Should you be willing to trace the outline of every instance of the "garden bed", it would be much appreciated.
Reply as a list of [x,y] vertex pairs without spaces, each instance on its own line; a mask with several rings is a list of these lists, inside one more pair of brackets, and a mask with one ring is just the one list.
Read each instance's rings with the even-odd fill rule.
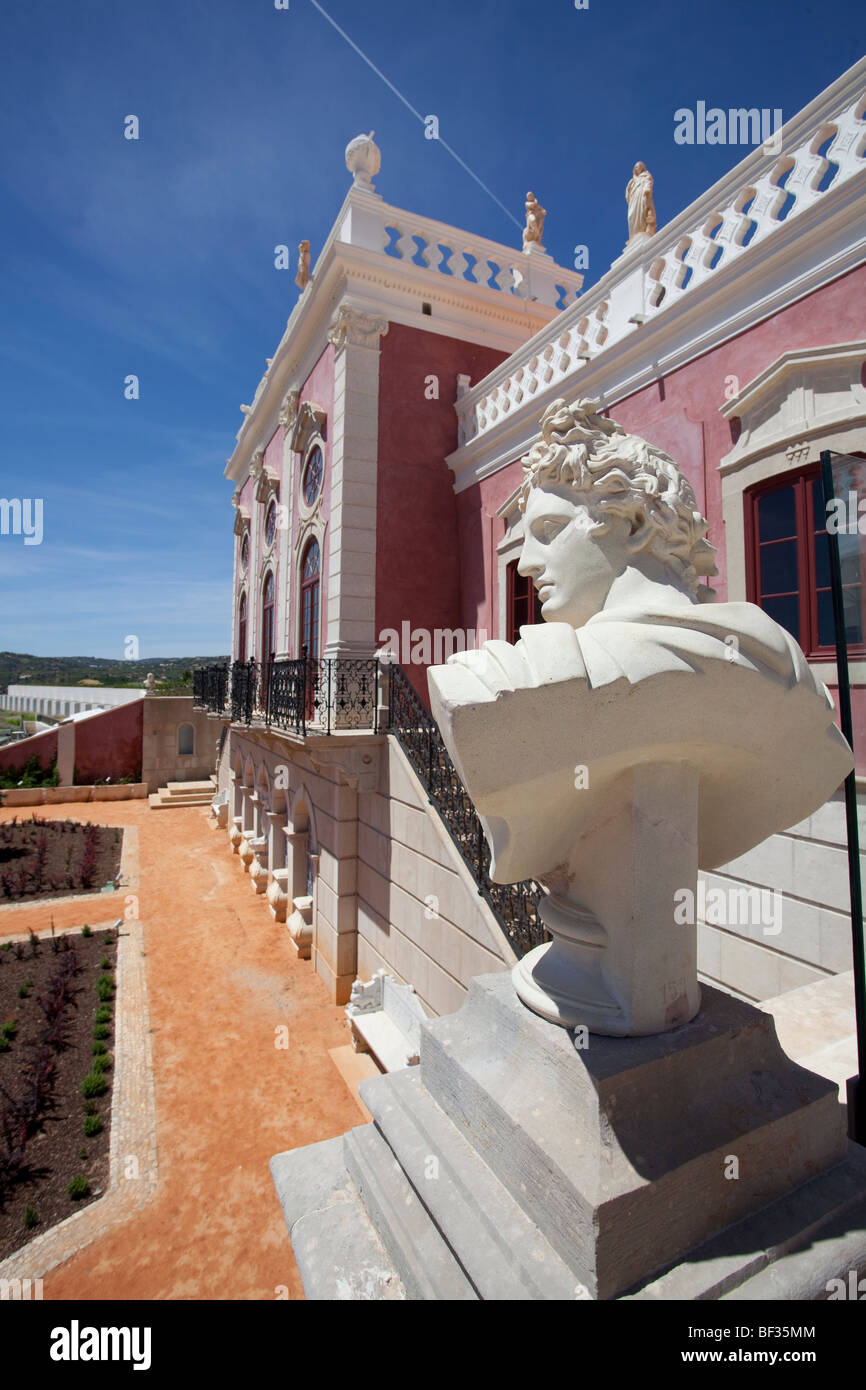
[[71,933],[0,946],[0,1260],[101,1195],[108,1185],[114,1025],[114,977],[117,944],[113,930],[89,934]]
[[115,885],[119,875],[123,835],[121,827],[102,827],[71,820],[49,820],[34,816],[0,823],[0,903],[17,903],[98,891],[108,884]]

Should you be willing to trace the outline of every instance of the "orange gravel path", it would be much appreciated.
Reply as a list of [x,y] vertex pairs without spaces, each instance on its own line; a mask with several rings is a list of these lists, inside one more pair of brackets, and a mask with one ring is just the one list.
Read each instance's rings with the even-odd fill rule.
[[[296,959],[284,926],[276,924],[228,846],[226,832],[209,829],[206,808],[190,807],[153,812],[145,801],[39,807],[37,815],[138,827],[140,852],[139,912],[144,926],[157,1125],[159,1179],[156,1198],[44,1277],[45,1299],[248,1299],[303,1298],[303,1291],[267,1165],[273,1153],[335,1136],[363,1122],[356,1102],[327,1052],[350,1040],[343,1010],[331,1003],[310,962]],[[53,912],[56,927],[105,922],[122,914],[122,893],[98,903],[41,905],[0,913],[0,937],[48,926]],[[288,1050],[274,1047],[278,1025],[288,1026]],[[0,810],[0,821],[31,814],[30,808]]]

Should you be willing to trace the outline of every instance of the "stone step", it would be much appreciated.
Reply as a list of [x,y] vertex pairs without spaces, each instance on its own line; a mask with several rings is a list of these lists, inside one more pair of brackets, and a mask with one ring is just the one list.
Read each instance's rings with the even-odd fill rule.
[[345,1135],[343,1155],[346,1167],[410,1297],[421,1300],[477,1301],[477,1294],[451,1250],[440,1234],[381,1134],[372,1123],[355,1129]]
[[[481,1299],[522,1300],[574,1299],[581,1282],[450,1119],[425,1090],[417,1067],[364,1082],[359,1091],[411,1187],[464,1270],[472,1270],[472,1283]],[[378,1228],[394,1258],[400,1238],[385,1210],[385,1225]],[[391,1208],[397,1211],[401,1194],[390,1169],[378,1175],[382,1184],[391,1183]]]
[[150,794],[148,799],[150,808],[155,810],[176,808],[182,806],[209,806],[212,799],[211,795],[195,794],[185,797],[163,795],[163,791]]
[[161,792],[165,791],[172,795],[196,792],[202,794],[206,793],[212,795],[214,783],[213,778],[205,781],[168,782],[165,788],[159,788]]

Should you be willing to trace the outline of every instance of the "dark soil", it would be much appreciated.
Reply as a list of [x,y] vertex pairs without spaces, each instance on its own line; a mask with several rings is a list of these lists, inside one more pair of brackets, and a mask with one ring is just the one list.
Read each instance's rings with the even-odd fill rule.
[[0,823],[0,902],[21,902],[98,891],[109,882],[115,883],[119,873],[123,832],[119,827],[102,827],[80,822],[41,819],[34,815],[30,818]]
[[[100,1004],[96,984],[101,975],[115,976],[116,946],[111,932],[100,931],[87,938],[77,932],[55,937],[59,949],[55,955],[50,937],[0,948],[0,1049],[4,1023],[13,1019],[18,1026],[6,1050],[0,1050],[0,1167],[11,1149],[3,1122],[9,1098],[18,1099],[25,1093],[27,1074],[47,1022],[37,999],[51,995],[50,983],[66,959],[65,946],[74,950],[78,966],[73,978],[71,1000],[62,1013],[67,1030],[63,1049],[52,1051],[58,1065],[50,1094],[52,1102],[38,1131],[25,1143],[24,1166],[4,1193],[0,1184],[0,1260],[102,1194],[107,1185],[113,1067],[105,1071],[106,1091],[88,1102],[81,1092],[81,1082],[92,1069],[95,1013]],[[98,1135],[86,1138],[83,1124],[88,1103],[103,1122]],[[89,1180],[89,1195],[76,1200],[68,1195],[68,1184],[79,1175]],[[104,1044],[110,1056],[114,1047],[114,998],[104,1001],[111,1012]],[[29,1228],[24,1223],[28,1206],[39,1220]],[[19,998],[19,990],[27,987],[27,998]],[[101,966],[103,958],[110,962],[108,970]]]

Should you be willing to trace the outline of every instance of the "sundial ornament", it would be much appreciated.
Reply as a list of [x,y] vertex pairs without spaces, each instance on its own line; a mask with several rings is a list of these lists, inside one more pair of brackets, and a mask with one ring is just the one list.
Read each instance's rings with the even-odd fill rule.
[[854,761],[835,723],[833,702],[792,637],[762,610],[745,602],[717,603],[705,579],[716,572],[706,524],[687,479],[669,456],[599,414],[593,401],[549,405],[541,420],[541,435],[523,461],[525,537],[518,569],[532,578],[541,600],[543,624],[522,627],[516,645],[494,640],[428,671],[433,716],[483,823],[492,852],[491,879],[504,884],[534,877],[547,890],[539,911],[554,939],[527,954],[512,970],[517,994],[528,1007],[554,1022],[612,1036],[662,1033],[692,1020],[700,1006],[694,920],[682,923],[684,889],[695,903],[698,869],[714,869],[812,813],[839,787]]

